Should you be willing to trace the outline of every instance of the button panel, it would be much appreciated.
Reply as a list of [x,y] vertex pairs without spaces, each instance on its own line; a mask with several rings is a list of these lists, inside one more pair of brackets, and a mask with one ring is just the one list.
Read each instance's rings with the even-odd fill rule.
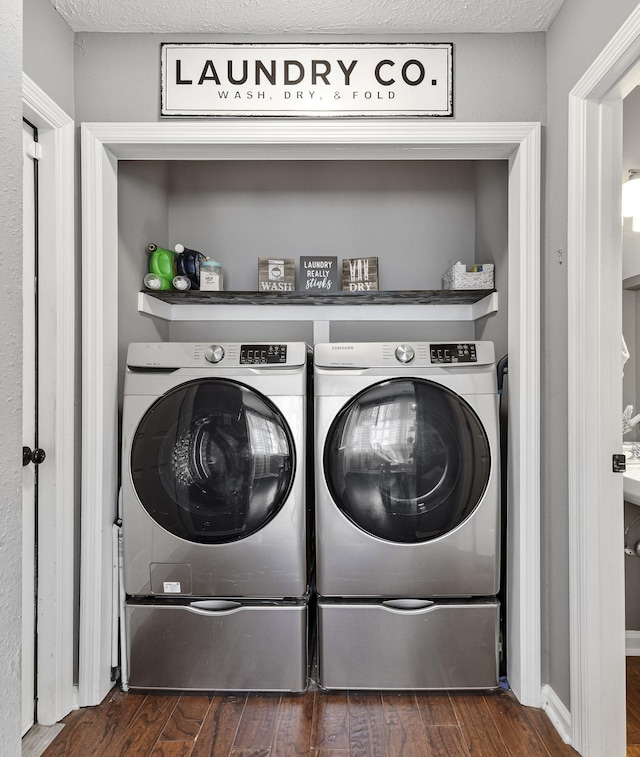
[[472,343],[459,343],[455,344],[436,344],[430,345],[430,358],[432,364],[471,363],[477,362],[477,358],[476,345]]
[[287,362],[287,346],[283,344],[255,345],[247,345],[243,344],[240,348],[240,365],[283,364]]

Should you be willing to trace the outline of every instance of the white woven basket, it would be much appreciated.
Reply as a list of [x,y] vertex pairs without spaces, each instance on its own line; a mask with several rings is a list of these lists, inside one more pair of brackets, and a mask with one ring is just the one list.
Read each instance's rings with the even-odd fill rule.
[[457,263],[444,275],[442,282],[443,289],[454,290],[471,290],[494,289],[494,264],[480,264],[468,265]]

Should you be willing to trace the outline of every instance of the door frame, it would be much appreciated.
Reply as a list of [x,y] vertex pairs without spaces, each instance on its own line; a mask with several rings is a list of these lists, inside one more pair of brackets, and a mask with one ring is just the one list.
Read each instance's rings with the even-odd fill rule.
[[509,307],[510,454],[513,465],[509,483],[511,502],[515,503],[509,523],[508,573],[512,580],[509,595],[509,682],[522,704],[541,706],[540,509],[540,287],[539,283],[540,237],[541,128],[539,123],[443,123],[421,119],[237,119],[210,122],[96,123],[82,124],[83,369],[82,430],[83,439],[81,560],[82,564],[79,689],[80,705],[98,704],[111,687],[112,554],[111,529],[116,514],[118,470],[117,260],[118,256],[117,189],[119,160],[294,160],[436,160],[440,159],[503,160],[509,161]]
[[[38,156],[37,131],[30,122],[23,120],[23,193],[22,317],[23,347],[22,370],[23,445],[37,448],[37,413],[33,412],[37,399],[37,364],[35,352],[37,342],[36,272],[37,236],[37,160]],[[21,729],[23,737],[35,723],[36,627],[36,560],[35,549],[37,532],[35,521],[36,516],[37,466],[33,464],[25,466],[23,460],[22,477],[22,626],[21,671],[22,718]]]
[[42,250],[46,252],[46,264],[41,265],[41,276],[44,280],[39,297],[40,325],[40,357],[47,380],[41,381],[39,431],[40,444],[49,454],[39,470],[40,485],[38,531],[41,535],[38,546],[38,597],[37,602],[38,636],[37,642],[36,721],[45,725],[56,723],[76,706],[77,692],[74,683],[75,641],[75,519],[75,332],[75,210],[74,206],[75,124],[29,77],[23,74],[23,114],[38,130],[38,141],[43,153],[39,161],[39,232]]
[[621,214],[623,98],[640,82],[640,10],[638,6],[569,94],[568,275],[568,412],[570,568],[571,701],[572,744],[584,757],[606,755],[621,757],[626,754],[625,701],[625,677],[623,513],[623,477],[612,472],[611,456],[621,450],[622,379],[621,334],[622,231]]

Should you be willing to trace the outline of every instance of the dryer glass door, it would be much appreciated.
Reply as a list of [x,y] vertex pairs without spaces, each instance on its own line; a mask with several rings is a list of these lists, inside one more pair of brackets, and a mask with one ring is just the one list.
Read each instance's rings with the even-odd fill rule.
[[241,539],[257,531],[270,521],[283,505],[291,489],[295,468],[295,452],[290,430],[282,414],[269,399],[240,383],[223,379],[202,379],[183,384],[164,395],[151,406],[138,426],[131,448],[131,476],[138,498],[151,517],[170,533],[193,542],[206,543],[223,543]]
[[324,451],[325,476],[334,502],[351,521],[364,531],[385,540],[404,543],[425,542],[446,534],[467,519],[480,502],[489,480],[491,465],[489,442],[477,415],[466,401],[446,387],[421,379],[391,379],[368,388],[355,397],[341,410],[329,430]]

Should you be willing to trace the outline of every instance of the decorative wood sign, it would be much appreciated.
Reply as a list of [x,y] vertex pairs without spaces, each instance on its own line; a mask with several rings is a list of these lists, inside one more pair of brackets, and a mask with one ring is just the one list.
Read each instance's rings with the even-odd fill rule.
[[261,292],[276,292],[293,291],[295,287],[295,263],[294,259],[276,259],[265,257],[260,257],[258,263],[258,290]]
[[248,116],[396,116],[453,117],[453,43],[335,44],[259,44],[161,43],[161,115],[171,117]]
[[308,292],[312,294],[333,293],[339,290],[338,267],[338,261],[337,257],[324,257],[300,256],[300,265],[298,290]]
[[378,282],[378,257],[367,257],[365,258],[344,259],[342,262],[342,290],[354,292],[376,291],[379,289]]

